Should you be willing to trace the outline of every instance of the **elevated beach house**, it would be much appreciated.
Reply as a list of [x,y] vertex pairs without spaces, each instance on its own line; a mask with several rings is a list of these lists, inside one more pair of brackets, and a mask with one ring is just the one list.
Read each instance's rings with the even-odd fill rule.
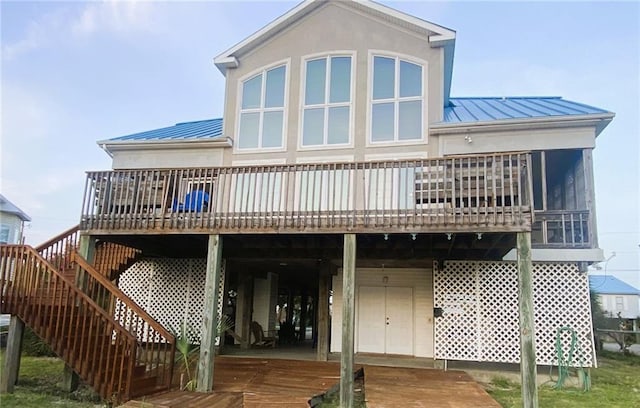
[[39,247],[2,246],[2,312],[14,315],[18,329],[23,321],[50,343],[71,368],[107,398],[123,399],[169,387],[175,342],[171,329],[187,327],[191,341],[201,344],[198,389],[211,391],[218,322],[224,317],[234,325],[220,341],[245,349],[257,340],[250,334],[253,321],[279,339],[269,353],[278,353],[284,343],[311,342],[320,361],[340,352],[343,390],[348,389],[355,354],[368,353],[466,361],[522,363],[524,379],[531,379],[536,365],[556,364],[556,329],[569,326],[579,342],[574,365],[595,365],[586,266],[603,258],[597,242],[592,151],[597,137],[613,118],[612,112],[557,97],[455,97],[450,95],[456,32],[368,0],[352,1],[305,1],[214,58],[215,64],[226,80],[224,118],[185,123],[97,142],[112,158],[112,170],[88,171],[79,225]]

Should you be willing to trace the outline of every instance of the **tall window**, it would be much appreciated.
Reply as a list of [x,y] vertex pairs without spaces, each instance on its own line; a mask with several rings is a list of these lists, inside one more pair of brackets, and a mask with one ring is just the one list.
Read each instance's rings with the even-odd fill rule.
[[239,149],[276,148],[283,148],[283,132],[284,110],[286,66],[282,65],[265,71],[243,82],[242,86],[241,107],[240,111],[238,140],[237,144]]
[[371,142],[385,142],[418,140],[423,138],[423,66],[397,58],[374,56],[373,62],[371,120]]
[[303,114],[302,147],[347,144],[350,138],[351,80],[351,56],[333,56],[306,61],[305,92],[304,97]]

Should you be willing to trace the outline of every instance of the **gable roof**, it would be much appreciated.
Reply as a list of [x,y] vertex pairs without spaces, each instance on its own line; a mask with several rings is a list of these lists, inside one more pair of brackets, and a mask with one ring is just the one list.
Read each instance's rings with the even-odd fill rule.
[[640,290],[637,289],[623,281],[611,275],[589,275],[590,288],[596,293],[603,294],[632,295],[640,295]]
[[223,121],[221,117],[216,119],[211,119],[188,122],[177,123],[176,125],[163,128],[136,133],[105,140],[96,142],[100,144],[124,142],[164,141],[193,140],[212,139],[222,136],[222,127]]
[[450,29],[416,17],[370,0],[305,0],[284,14],[251,35],[215,57],[214,62],[218,69],[225,75],[228,68],[235,68],[239,65],[238,56],[246,53],[259,46],[284,30],[288,27],[329,2],[363,11],[371,15],[376,16],[395,23],[425,36],[431,47],[442,47],[444,51],[444,95],[443,102],[445,106],[448,105],[452,79],[453,62],[456,32]]
[[7,198],[0,193],[0,212],[7,213],[15,215],[19,217],[21,221],[27,222],[31,221],[31,218],[19,208],[8,200]]
[[[238,67],[237,54],[243,54],[258,46],[281,32],[291,25],[332,0],[305,0],[284,14],[240,42],[215,57],[214,62],[220,71],[224,74],[227,68],[233,68]],[[339,0],[339,4],[366,11],[375,15],[381,15],[409,26],[415,30],[423,33],[428,37],[428,41],[434,46],[439,46],[448,41],[455,39],[455,31],[449,29],[369,0]]]

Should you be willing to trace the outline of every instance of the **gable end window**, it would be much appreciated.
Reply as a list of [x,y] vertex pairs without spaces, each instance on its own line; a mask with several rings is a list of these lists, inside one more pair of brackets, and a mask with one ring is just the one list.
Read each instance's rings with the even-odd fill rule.
[[286,66],[282,65],[264,71],[242,82],[241,108],[240,109],[238,139],[237,143],[238,149],[275,149],[283,147],[283,134],[286,72]]
[[329,57],[317,58],[306,61],[303,106],[302,147],[333,145],[342,145],[350,143],[351,93],[351,56],[331,56]]
[[380,56],[373,56],[371,107],[371,132],[370,139],[372,143],[378,143],[419,140],[423,139],[423,105],[424,101],[423,66],[400,58]]

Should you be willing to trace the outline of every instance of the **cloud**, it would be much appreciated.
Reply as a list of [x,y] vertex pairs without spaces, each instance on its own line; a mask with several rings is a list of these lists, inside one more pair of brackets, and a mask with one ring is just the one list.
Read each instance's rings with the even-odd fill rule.
[[152,3],[147,1],[121,1],[111,0],[88,5],[82,10],[80,14],[70,25],[72,33],[76,35],[83,36],[90,35],[100,31],[105,31],[117,33],[126,33],[132,31],[149,31],[153,29],[152,18]]
[[24,30],[23,36],[14,42],[2,45],[2,59],[9,62],[23,54],[57,42],[65,42],[75,39],[83,39],[101,32],[107,32],[117,34],[126,34],[131,32],[152,31],[161,25],[156,22],[155,9],[153,3],[149,1],[136,1],[105,0],[98,2],[61,7],[30,21]]

